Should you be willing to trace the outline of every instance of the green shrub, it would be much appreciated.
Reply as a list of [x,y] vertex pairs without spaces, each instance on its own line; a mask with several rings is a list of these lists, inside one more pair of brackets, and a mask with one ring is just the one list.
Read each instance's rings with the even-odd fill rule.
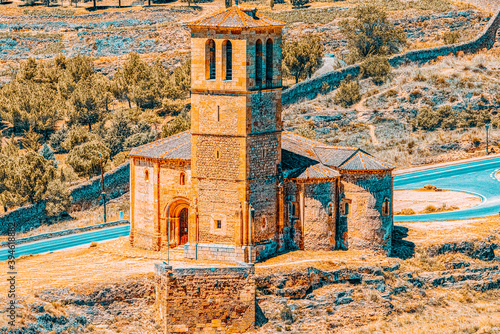
[[316,135],[316,132],[314,131],[314,127],[312,123],[313,122],[304,122],[304,123],[297,127],[294,131],[295,133],[299,135],[310,139],[314,139]]
[[165,125],[163,126],[161,136],[163,138],[175,135],[175,134],[188,130],[190,127],[190,118],[186,115],[180,115]]
[[336,103],[341,104],[345,108],[346,108],[360,101],[361,99],[360,87],[358,82],[354,80],[347,80],[342,82],[337,91],[334,98]]
[[49,141],[49,143],[52,149],[57,153],[67,152],[66,151],[62,145],[63,143],[67,138],[69,134],[69,130],[65,125],[51,135]]
[[458,42],[460,38],[460,32],[458,31],[453,32],[449,31],[451,32],[445,32],[443,35],[443,40],[446,45],[454,44]]
[[294,318],[293,313],[289,306],[287,305],[285,305],[281,310],[280,314],[281,318],[286,324],[290,324],[294,322]]
[[419,110],[416,120],[417,118],[417,123],[420,128],[427,130],[433,130],[439,126],[440,122],[440,121],[436,116],[435,112],[430,108],[426,106],[424,106]]
[[368,56],[360,65],[360,76],[363,78],[373,77],[375,84],[380,84],[384,82],[391,70],[391,66],[389,63],[387,58],[382,56]]
[[308,3],[309,3],[309,0],[291,0],[291,4],[294,5],[292,6],[298,8],[302,7]]
[[118,166],[124,163],[128,160],[128,152],[121,152],[117,154],[113,157],[113,162],[115,166]]

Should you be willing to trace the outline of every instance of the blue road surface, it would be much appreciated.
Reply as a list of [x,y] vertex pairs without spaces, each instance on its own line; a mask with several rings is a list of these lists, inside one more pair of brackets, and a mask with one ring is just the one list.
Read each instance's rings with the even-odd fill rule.
[[500,170],[500,157],[491,159],[466,163],[405,174],[394,176],[394,190],[409,189],[417,189],[422,187],[427,184],[431,184],[439,188],[449,190],[465,192],[476,195],[482,198],[482,202],[475,206],[461,210],[446,212],[429,214],[402,216],[394,216],[394,222],[436,221],[477,218],[492,215],[497,215],[500,210],[500,182],[495,177],[496,171]]
[[[130,233],[130,225],[122,225],[98,230],[81,233],[60,237],[28,243],[20,244],[16,245],[15,252],[15,256],[16,258],[22,255],[46,253],[72,247],[88,244],[94,241],[100,241],[107,240],[129,235]],[[4,261],[8,259],[8,248],[0,248],[0,261]]]

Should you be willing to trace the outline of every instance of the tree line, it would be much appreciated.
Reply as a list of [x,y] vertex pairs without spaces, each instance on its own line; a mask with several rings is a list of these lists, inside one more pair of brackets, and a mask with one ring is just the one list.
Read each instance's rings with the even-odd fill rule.
[[[131,53],[122,68],[118,69],[112,79],[96,72],[92,59],[85,56],[66,57],[61,55],[50,61],[38,61],[30,59],[23,63],[13,80],[0,89],[0,120],[9,124],[11,135],[0,139],[0,204],[7,208],[24,205],[47,199],[47,210],[54,214],[62,213],[69,206],[67,183],[80,178],[92,177],[100,173],[100,154],[107,169],[124,161],[128,150],[155,140],[163,134],[156,127],[165,113],[177,114],[187,107],[185,99],[189,96],[190,78],[190,62],[185,62],[172,71],[166,70],[158,61],[151,64],[142,61],[137,54]],[[66,153],[65,166],[58,166],[54,153]],[[110,105],[117,101],[125,102],[125,107],[111,111]],[[178,121],[163,127],[166,132],[179,129]],[[179,125],[181,130],[185,128],[185,122]],[[3,133],[7,133],[9,129],[4,129]],[[187,112],[182,113],[186,119]]]

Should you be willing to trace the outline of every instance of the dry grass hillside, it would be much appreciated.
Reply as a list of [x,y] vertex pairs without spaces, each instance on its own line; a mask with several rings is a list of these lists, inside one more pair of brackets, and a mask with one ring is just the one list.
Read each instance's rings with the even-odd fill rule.
[[475,54],[441,57],[435,61],[423,65],[413,64],[394,69],[385,82],[379,86],[370,79],[360,80],[361,101],[347,108],[335,103],[336,90],[313,100],[300,103],[287,108],[284,112],[285,127],[305,134],[330,144],[361,147],[378,157],[402,167],[461,159],[485,154],[486,134],[484,124],[465,128],[425,130],[418,126],[417,119],[420,111],[424,108],[436,109],[448,106],[452,113],[459,113],[468,107],[474,115],[480,112],[487,114],[494,126],[490,128],[489,135],[490,150],[499,151],[500,130],[496,128],[500,123],[497,113],[500,106],[500,47],[499,42],[493,49]]

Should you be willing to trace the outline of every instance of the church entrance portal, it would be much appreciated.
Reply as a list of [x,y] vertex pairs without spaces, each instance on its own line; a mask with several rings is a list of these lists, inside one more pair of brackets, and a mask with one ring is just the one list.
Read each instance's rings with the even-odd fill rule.
[[[188,243],[189,219],[189,203],[184,199],[176,199],[167,206],[166,213],[166,226],[162,230],[162,247],[167,247],[167,245],[174,247]],[[168,237],[170,237],[170,242],[168,242]]]

